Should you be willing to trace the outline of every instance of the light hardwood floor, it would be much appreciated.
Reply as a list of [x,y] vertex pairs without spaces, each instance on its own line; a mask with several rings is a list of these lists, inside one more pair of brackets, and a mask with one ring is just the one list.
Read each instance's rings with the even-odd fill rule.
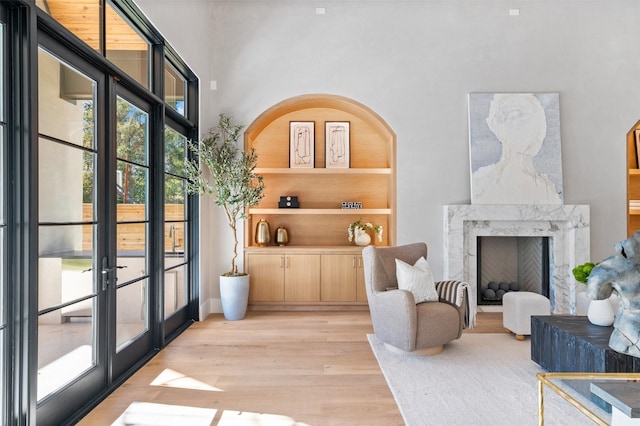
[[[112,425],[133,401],[215,409],[216,413],[212,425],[223,425],[222,420],[232,412],[253,413],[261,420],[250,424],[284,424],[269,421],[269,415],[284,416],[301,424],[316,426],[327,425],[403,425],[402,419],[365,336],[373,331],[368,311],[344,312],[249,312],[243,321],[227,321],[220,315],[211,315],[204,321],[195,323],[84,418],[79,425]],[[479,313],[477,328],[465,332],[503,332],[501,313]]]

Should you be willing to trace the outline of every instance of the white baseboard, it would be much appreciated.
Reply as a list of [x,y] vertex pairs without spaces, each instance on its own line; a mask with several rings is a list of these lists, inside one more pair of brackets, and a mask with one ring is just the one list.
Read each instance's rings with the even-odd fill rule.
[[209,314],[216,313],[222,313],[221,299],[217,298],[213,298],[205,301],[200,304],[199,311],[199,320],[201,321],[205,319]]

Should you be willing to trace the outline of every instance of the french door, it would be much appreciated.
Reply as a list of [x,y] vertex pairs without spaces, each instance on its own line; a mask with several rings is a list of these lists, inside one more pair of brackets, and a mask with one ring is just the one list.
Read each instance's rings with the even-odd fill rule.
[[131,368],[149,356],[162,343],[159,339],[161,323],[156,301],[162,281],[162,243],[155,244],[152,237],[154,229],[162,229],[162,214],[155,213],[151,206],[161,192],[162,171],[157,185],[150,180],[158,157],[149,146],[152,138],[162,139],[152,124],[162,119],[156,115],[160,108],[123,87],[114,79],[56,45],[43,36],[38,54],[38,139],[37,148],[38,204],[38,293],[37,417],[39,424],[58,424],[102,392]]
[[101,284],[102,259],[107,255],[106,216],[103,211],[107,201],[103,196],[107,162],[104,128],[105,111],[101,101],[106,95],[106,80],[103,74],[78,60],[72,62],[42,44],[38,52],[38,128],[37,159],[38,205],[38,258],[37,267],[38,305],[37,328],[38,343],[37,364],[37,418],[44,424],[53,424],[100,392],[108,381],[108,362],[105,344],[108,340],[106,317],[108,294]]
[[114,344],[110,346],[113,376],[118,377],[153,349],[153,336],[151,330],[151,312],[157,293],[151,283],[157,282],[151,272],[151,220],[152,216],[150,187],[152,161],[149,143],[153,131],[150,118],[153,106],[114,83],[115,104],[110,115],[110,121],[113,135],[111,148],[115,164],[110,164],[108,169],[115,172],[108,175],[108,197],[113,201],[109,205],[111,211],[108,228],[115,230],[107,236],[110,256],[106,256],[102,272],[104,279],[103,286],[111,295],[109,330]]
[[10,57],[7,48],[7,13],[4,7],[0,4],[0,423],[8,425],[8,414],[9,377],[8,364],[6,355],[9,341],[7,334],[9,315],[8,310],[7,289],[8,285],[7,274],[7,246],[8,242],[7,233],[8,224],[7,211],[8,198],[7,181],[7,124],[6,97],[7,91],[5,87],[6,81],[7,67],[6,58]]

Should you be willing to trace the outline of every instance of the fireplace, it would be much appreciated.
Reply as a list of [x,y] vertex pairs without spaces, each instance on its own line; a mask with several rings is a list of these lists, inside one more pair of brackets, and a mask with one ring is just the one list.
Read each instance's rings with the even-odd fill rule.
[[477,304],[491,306],[502,305],[502,298],[506,293],[514,291],[524,291],[537,293],[549,297],[550,264],[549,257],[549,237],[497,236],[477,237]]
[[[549,296],[552,313],[575,314],[576,295],[575,290],[576,284],[571,272],[574,267],[589,260],[590,250],[589,205],[445,205],[444,210],[444,278],[466,281],[474,292],[473,302],[477,302],[478,268],[478,238],[492,236],[548,237],[549,243]],[[490,310],[479,306],[479,310]]]

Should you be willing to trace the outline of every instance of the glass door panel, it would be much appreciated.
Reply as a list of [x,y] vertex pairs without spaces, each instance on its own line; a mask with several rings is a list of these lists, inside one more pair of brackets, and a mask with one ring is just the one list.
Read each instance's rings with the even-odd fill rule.
[[165,269],[164,278],[164,317],[168,318],[178,310],[186,306],[188,301],[188,282],[185,265],[188,261],[187,234],[186,194],[186,179],[184,167],[187,153],[187,138],[168,126],[165,126],[165,144],[164,207],[165,218],[164,231],[164,265]]
[[185,177],[185,163],[187,151],[187,138],[170,127],[165,126],[165,172],[176,176]]
[[[7,422],[7,410],[8,402],[7,393],[8,379],[4,376],[7,369],[5,354],[8,350],[7,335],[7,301],[5,296],[7,287],[6,268],[7,259],[6,255],[7,251],[6,246],[7,242],[6,233],[7,226],[6,215],[7,196],[6,177],[6,146],[5,142],[6,126],[5,108],[4,107],[6,101],[5,84],[5,24],[0,20],[0,408],[0,423]],[[4,19],[3,12],[0,16]],[[0,9],[0,13],[5,11]]]
[[[94,213],[97,209],[94,176],[98,153],[95,137],[96,123],[94,117],[96,81],[85,75],[44,50],[40,48],[38,58],[39,130],[38,153],[38,209],[39,219],[38,252],[38,366],[37,397],[39,402],[61,390],[97,366],[97,331],[98,281],[96,236],[97,223]],[[85,95],[72,101],[65,98],[61,90],[64,75],[73,77],[83,89]],[[104,373],[96,371],[97,376]]]
[[148,279],[144,279],[132,282],[118,288],[117,297],[116,350],[119,351],[128,345],[132,343],[148,329],[147,319],[148,315],[147,295]]
[[[118,160],[117,169],[117,182],[118,202],[123,207],[117,211],[118,221],[131,220],[142,220],[146,219],[145,203],[147,192],[148,170],[148,166],[138,166],[129,161]],[[130,206],[125,208],[124,206]]]
[[150,165],[148,160],[149,132],[149,114],[140,107],[119,96],[117,100],[116,145],[116,192],[117,196],[116,215],[117,276],[116,317],[116,347],[119,352],[149,330],[149,246],[148,227],[149,179]]
[[187,269],[184,265],[176,267],[172,267],[171,264],[177,262],[177,260],[171,259],[167,265],[169,268],[165,271],[164,278],[165,291],[164,292],[164,302],[165,318],[170,316],[179,309],[185,307],[188,301],[188,297],[186,273]]
[[92,320],[95,316],[92,300],[87,300],[68,305],[63,309],[40,315],[39,321],[38,348],[38,378],[37,399],[40,400],[67,384],[95,365],[93,346],[94,339],[93,335]]

